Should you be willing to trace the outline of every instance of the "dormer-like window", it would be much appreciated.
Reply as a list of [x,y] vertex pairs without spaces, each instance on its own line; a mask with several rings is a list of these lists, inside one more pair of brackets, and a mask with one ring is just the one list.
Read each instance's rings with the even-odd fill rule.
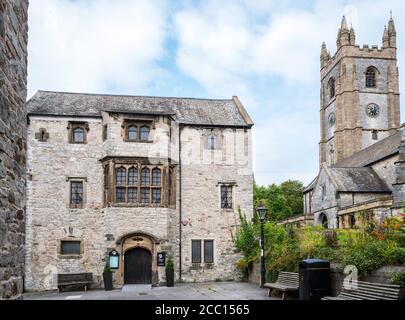
[[70,143],[83,144],[87,143],[87,132],[89,128],[87,123],[77,122],[70,122],[68,127],[69,133],[69,141]]
[[328,82],[329,99],[331,99],[335,97],[335,78],[331,77]]
[[126,120],[123,125],[124,131],[124,140],[128,142],[149,142],[150,140],[150,133],[152,125],[152,122],[135,121],[127,120]]
[[366,87],[368,88],[372,88],[376,87],[376,79],[377,71],[375,67],[370,66],[370,67],[367,68],[366,73],[366,80],[365,78],[366,83]]

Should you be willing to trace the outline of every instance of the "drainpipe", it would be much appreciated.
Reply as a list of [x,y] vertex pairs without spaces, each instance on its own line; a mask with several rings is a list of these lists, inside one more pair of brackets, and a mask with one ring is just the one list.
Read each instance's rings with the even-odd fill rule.
[[179,124],[179,282],[182,282],[182,168],[181,149],[181,136],[182,124]]

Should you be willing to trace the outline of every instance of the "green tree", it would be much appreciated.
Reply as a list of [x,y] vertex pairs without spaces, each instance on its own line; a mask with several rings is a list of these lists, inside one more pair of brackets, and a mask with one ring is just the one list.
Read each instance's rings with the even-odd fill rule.
[[303,214],[303,195],[304,187],[303,183],[297,180],[288,180],[284,182],[280,185],[280,186],[287,201],[288,206],[291,208],[293,215],[299,215]]

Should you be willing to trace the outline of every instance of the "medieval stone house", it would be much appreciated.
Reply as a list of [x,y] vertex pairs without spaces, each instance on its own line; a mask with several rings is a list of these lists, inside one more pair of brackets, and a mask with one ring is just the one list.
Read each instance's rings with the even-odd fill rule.
[[92,272],[95,286],[102,286],[102,272],[108,256],[114,249],[119,255],[119,263],[114,272],[114,285],[145,283],[156,285],[165,283],[165,268],[157,263],[158,253],[164,253],[175,262],[176,280],[189,281],[227,280],[239,278],[235,265],[238,258],[234,248],[235,227],[238,223],[238,207],[251,218],[253,207],[253,184],[251,138],[252,121],[237,96],[229,100],[212,100],[64,93],[39,91],[28,102],[28,154],[26,268],[25,286],[27,290],[47,290],[56,288],[55,276],[59,273]]
[[355,31],[347,25],[344,17],[337,38],[337,52],[332,58],[323,43],[321,54],[321,98],[320,121],[321,132],[320,151],[320,172],[304,193],[304,208],[305,214],[302,220],[331,228],[351,228],[361,221],[380,221],[386,217],[401,213],[405,202],[405,130],[400,125],[399,76],[397,64],[396,31],[392,17],[383,33],[382,47],[357,46],[355,40]]

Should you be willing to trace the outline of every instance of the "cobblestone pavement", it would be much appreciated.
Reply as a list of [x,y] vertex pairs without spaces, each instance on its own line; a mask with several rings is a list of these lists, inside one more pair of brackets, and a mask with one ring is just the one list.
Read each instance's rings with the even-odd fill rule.
[[112,291],[96,290],[90,290],[86,292],[65,292],[59,293],[55,292],[35,293],[27,293],[22,297],[26,300],[278,300],[278,298],[269,298],[267,295],[267,290],[259,288],[257,284],[237,282],[217,282],[213,283],[178,284],[171,288],[165,287],[157,287],[153,288],[142,286],[130,288],[124,286],[125,290],[117,289]]

